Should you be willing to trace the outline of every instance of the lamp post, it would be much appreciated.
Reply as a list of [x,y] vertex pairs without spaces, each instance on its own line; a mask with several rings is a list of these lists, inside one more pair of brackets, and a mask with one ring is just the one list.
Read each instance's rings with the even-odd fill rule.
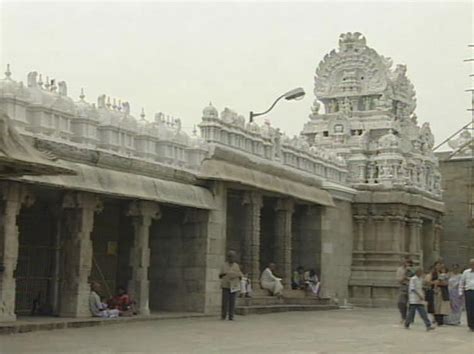
[[249,122],[251,123],[253,122],[253,118],[259,116],[263,115],[269,112],[274,108],[278,101],[284,98],[287,100],[299,100],[303,98],[305,94],[305,91],[300,87],[301,88],[296,88],[287,92],[284,94],[278,97],[273,103],[266,111],[258,113],[254,113],[253,111],[250,112],[249,117]]

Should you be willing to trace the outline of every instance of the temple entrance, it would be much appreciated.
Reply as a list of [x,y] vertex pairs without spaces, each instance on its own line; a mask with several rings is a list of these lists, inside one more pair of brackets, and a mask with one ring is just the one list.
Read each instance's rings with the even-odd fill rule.
[[320,220],[319,208],[306,205],[296,205],[293,215],[292,226],[292,269],[295,270],[298,266],[302,266],[306,270],[314,269],[319,278],[321,273],[321,233],[319,228]]
[[15,306],[17,315],[28,315],[33,314],[50,315],[55,314],[58,296],[57,287],[59,280],[59,260],[60,244],[58,230],[58,220],[52,207],[56,204],[57,194],[51,191],[37,191],[36,196],[36,201],[30,208],[22,207],[17,221],[19,233],[19,251],[17,267],[15,272],[16,284],[16,302]]
[[[276,263],[276,260],[274,259],[275,251],[275,244],[276,240],[275,237],[276,233],[275,228],[276,211],[275,213],[276,199],[268,197],[263,197],[263,206],[261,210],[260,227],[260,271],[266,268],[270,262]],[[282,274],[280,273],[284,270],[278,269],[276,271],[277,275]]]
[[122,286],[127,288],[131,273],[129,264],[130,256],[130,250],[133,244],[133,231],[131,218],[125,215],[130,201],[111,199],[105,199],[103,202],[103,210],[99,213],[95,214],[94,221],[94,226],[91,236],[93,251],[92,267],[91,271],[90,280],[98,282],[102,285],[102,296],[108,298],[114,295],[118,286]]
[[[204,312],[204,302],[206,263],[205,259],[207,247],[207,228],[208,211],[182,207],[160,205],[161,213],[161,218],[153,222],[150,228],[150,249],[151,255],[149,272],[150,286],[150,311],[183,311]],[[209,245],[211,251],[213,246]]]

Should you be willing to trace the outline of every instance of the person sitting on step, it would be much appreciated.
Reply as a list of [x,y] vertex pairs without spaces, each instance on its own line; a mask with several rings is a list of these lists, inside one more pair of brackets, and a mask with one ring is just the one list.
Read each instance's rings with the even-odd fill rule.
[[246,297],[250,298],[251,296],[252,290],[251,283],[249,275],[249,273],[243,273],[243,276],[240,281],[240,293],[239,297]]
[[307,289],[309,289],[313,295],[319,297],[320,283],[320,282],[318,278],[314,269],[310,269],[309,271],[305,272],[305,282],[307,286]]
[[120,316],[131,316],[137,313],[134,308],[134,301],[132,301],[126,290],[122,285],[117,288],[117,294],[111,298],[108,302],[108,308],[112,309],[116,309],[120,311]]
[[118,317],[120,312],[116,309],[108,309],[107,304],[103,303],[100,298],[99,294],[101,287],[98,282],[91,282],[91,292],[89,298],[89,306],[91,314],[95,317],[110,318]]
[[293,273],[292,282],[292,290],[296,290],[300,289],[301,290],[306,288],[305,278],[304,277],[305,273],[304,271],[304,267],[300,266],[299,265]]
[[270,263],[267,268],[263,271],[260,279],[262,288],[268,290],[273,296],[282,297],[283,287],[282,283],[282,279],[275,276],[274,273],[276,267],[274,263]]

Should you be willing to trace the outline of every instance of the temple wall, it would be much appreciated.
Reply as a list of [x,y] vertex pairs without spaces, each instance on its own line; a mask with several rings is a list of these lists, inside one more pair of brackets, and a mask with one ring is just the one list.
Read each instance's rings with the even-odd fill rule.
[[200,230],[203,234],[201,240],[206,242],[200,244],[206,247],[199,256],[205,257],[205,275],[204,279],[205,283],[204,296],[205,296],[204,309],[204,313],[219,313],[221,304],[221,292],[219,276],[220,269],[225,260],[226,242],[227,203],[227,189],[224,183],[220,182],[214,182],[210,187],[215,199],[216,204],[216,208],[207,212],[207,218],[203,218],[200,226]]
[[339,200],[335,200],[336,208],[322,208],[320,216],[321,240],[321,265],[322,269],[321,278],[323,296],[329,296],[340,300],[349,299],[348,286],[351,270],[353,243],[353,233],[352,210],[351,203],[346,201]]
[[440,163],[440,168],[442,176],[443,198],[446,207],[445,214],[443,218],[444,233],[441,242],[441,255],[448,266],[455,264],[466,264],[470,258],[474,258],[474,221],[469,213],[468,204],[473,192],[469,190],[469,183],[473,184],[472,177],[469,170],[472,169],[472,160],[468,158],[462,159],[452,159],[447,161],[443,161],[442,155],[439,153]]

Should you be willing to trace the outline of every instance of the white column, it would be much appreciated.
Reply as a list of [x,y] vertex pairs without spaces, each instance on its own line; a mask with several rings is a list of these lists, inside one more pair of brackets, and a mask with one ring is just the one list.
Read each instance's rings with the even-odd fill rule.
[[149,304],[149,288],[148,269],[150,265],[149,230],[153,219],[159,219],[161,215],[160,209],[158,204],[151,202],[141,201],[131,202],[128,210],[127,215],[133,217],[134,239],[133,247],[130,252],[130,264],[132,271],[132,278],[129,282],[128,290],[133,300],[136,301],[138,313],[141,315],[150,315]]
[[245,219],[243,222],[245,226],[244,241],[242,256],[242,262],[245,269],[250,271],[251,275],[252,287],[255,289],[259,289],[260,265],[260,225],[261,209],[263,205],[262,195],[256,192],[245,192],[242,203],[245,209]]
[[89,278],[91,273],[93,257],[93,248],[91,238],[91,233],[93,229],[95,213],[102,211],[102,204],[96,195],[87,193],[72,192],[65,195],[63,203],[65,222],[63,228],[66,238],[64,242],[63,266],[62,281],[60,289],[60,298],[59,315],[65,317],[88,317],[91,315],[88,301],[90,293],[90,289]]
[[5,321],[12,321],[16,319],[15,310],[16,282],[14,275],[17,265],[19,246],[19,233],[17,223],[17,218],[23,204],[29,206],[33,204],[34,200],[24,187],[17,183],[12,183],[2,182],[0,185],[0,277],[0,322]]

